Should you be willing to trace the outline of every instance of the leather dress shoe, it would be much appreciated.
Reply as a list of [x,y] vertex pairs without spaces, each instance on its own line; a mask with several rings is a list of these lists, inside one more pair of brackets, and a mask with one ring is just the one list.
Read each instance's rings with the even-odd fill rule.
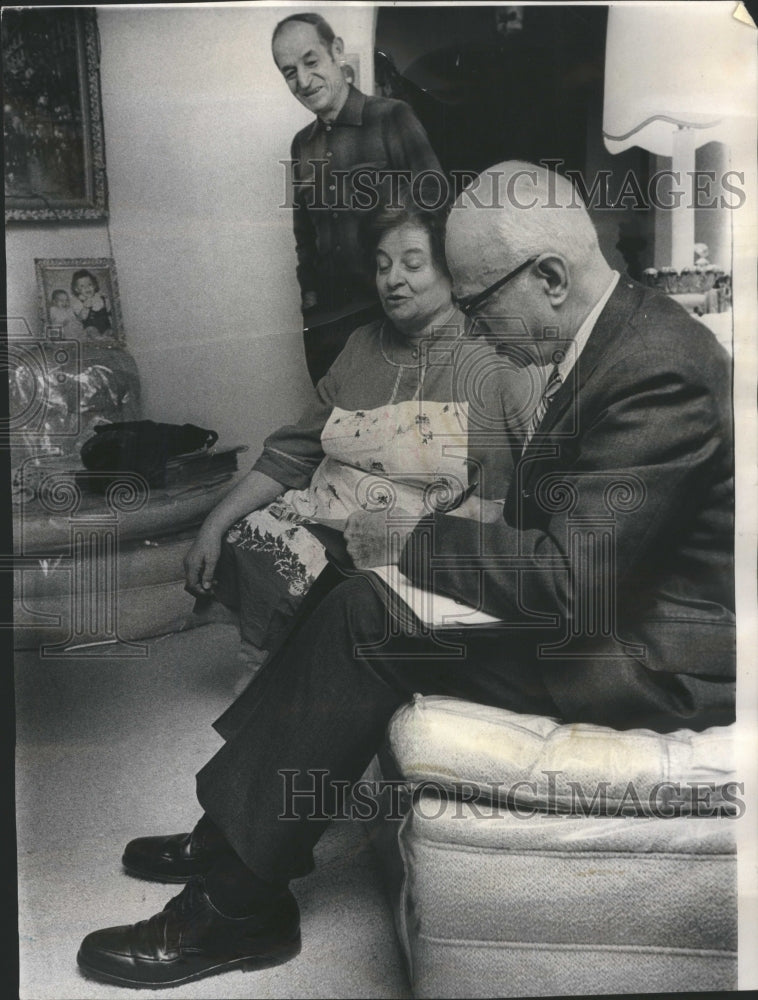
[[221,840],[217,845],[212,836],[196,829],[191,832],[164,836],[143,837],[132,840],[127,844],[122,857],[122,865],[129,874],[145,879],[168,883],[183,883],[195,876],[207,874],[213,862],[216,848],[223,844],[228,851],[228,846]]
[[219,912],[206,894],[203,878],[195,878],[157,914],[136,924],[113,927],[93,932],[83,940],[76,961],[84,974],[106,982],[134,988],[175,986],[233,969],[251,970],[281,964],[300,952],[299,910],[294,896],[287,890],[261,906],[259,911],[250,916],[229,918]]

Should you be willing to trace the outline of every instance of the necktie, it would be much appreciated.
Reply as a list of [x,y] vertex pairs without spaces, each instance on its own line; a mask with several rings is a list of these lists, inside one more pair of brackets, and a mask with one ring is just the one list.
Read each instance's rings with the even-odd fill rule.
[[526,433],[522,450],[522,454],[526,449],[535,432],[543,420],[552,401],[560,389],[563,381],[556,364],[552,370],[547,382],[541,398],[530,420]]

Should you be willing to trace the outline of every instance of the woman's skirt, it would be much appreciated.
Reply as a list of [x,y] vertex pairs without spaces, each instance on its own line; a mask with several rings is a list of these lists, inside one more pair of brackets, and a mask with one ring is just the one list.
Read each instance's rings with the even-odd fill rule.
[[214,597],[239,615],[240,634],[243,641],[261,649],[270,650],[287,629],[299,605],[327,563],[325,548],[306,527],[307,521],[301,517],[280,497],[268,505],[245,516],[230,528],[222,545],[222,550],[215,574]]

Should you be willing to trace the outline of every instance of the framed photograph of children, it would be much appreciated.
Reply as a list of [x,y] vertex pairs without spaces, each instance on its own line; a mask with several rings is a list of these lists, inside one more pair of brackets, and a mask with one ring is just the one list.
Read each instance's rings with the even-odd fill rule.
[[95,9],[3,8],[2,27],[6,222],[64,221],[69,222],[96,220],[107,217],[107,196],[99,66],[100,53]]
[[115,263],[111,258],[39,259],[35,260],[42,326],[42,334],[45,339],[72,339],[84,342],[99,342],[122,345],[124,338]]

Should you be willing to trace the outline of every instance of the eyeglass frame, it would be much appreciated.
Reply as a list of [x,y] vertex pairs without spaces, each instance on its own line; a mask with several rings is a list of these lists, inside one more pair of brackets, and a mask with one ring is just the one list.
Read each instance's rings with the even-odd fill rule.
[[460,299],[453,295],[452,299],[453,303],[469,320],[478,308],[493,294],[539,259],[539,254],[529,258],[502,277],[469,299]]

